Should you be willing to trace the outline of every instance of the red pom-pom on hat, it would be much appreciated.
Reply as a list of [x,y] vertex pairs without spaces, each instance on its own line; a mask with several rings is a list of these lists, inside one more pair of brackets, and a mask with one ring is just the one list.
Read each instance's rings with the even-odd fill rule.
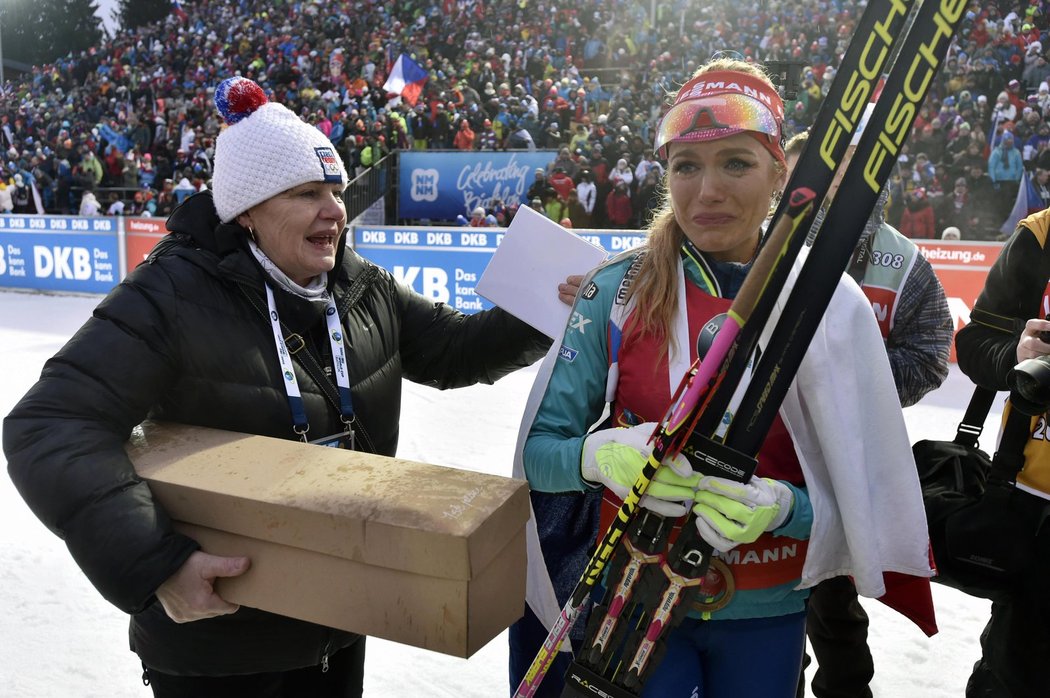
[[254,113],[257,109],[267,103],[268,99],[265,93],[259,85],[250,79],[238,76],[226,79],[215,90],[215,104],[223,119],[227,125],[233,125]]

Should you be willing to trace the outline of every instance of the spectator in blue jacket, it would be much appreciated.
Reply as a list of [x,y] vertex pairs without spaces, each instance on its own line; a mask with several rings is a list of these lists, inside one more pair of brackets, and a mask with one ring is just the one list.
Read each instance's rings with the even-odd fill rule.
[[1020,151],[1016,148],[1013,135],[1008,131],[1003,134],[999,143],[992,151],[988,160],[988,174],[996,190],[1000,194],[995,198],[1000,209],[999,213],[1003,216],[1007,215],[1012,207],[1023,172],[1023,163]]

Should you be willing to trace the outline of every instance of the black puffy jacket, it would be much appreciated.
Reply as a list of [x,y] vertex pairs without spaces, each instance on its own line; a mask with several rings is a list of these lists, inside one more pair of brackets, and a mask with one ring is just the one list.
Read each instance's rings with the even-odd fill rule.
[[[170,236],[96,307],[92,317],[44,367],[41,378],[4,421],[3,444],[13,482],[37,516],[65,542],[80,567],[104,597],[131,616],[131,644],[147,665],[167,674],[218,675],[284,670],[311,665],[353,641],[353,635],[247,608],[231,615],[179,625],[169,620],[153,593],[198,547],[194,541],[172,531],[169,519],[134,472],[123,447],[132,429],[146,417],[288,439],[296,439],[266,309],[263,273],[246,246],[243,229],[218,222],[209,192],[191,197],[169,218]],[[469,316],[427,299],[395,281],[390,274],[343,247],[329,285],[345,331],[359,449],[392,456],[397,446],[402,377],[442,389],[492,381],[541,357],[550,340],[498,309]],[[331,365],[323,308],[275,288],[278,311],[288,335],[299,334],[322,368]],[[332,382],[305,370],[297,361],[296,373],[310,425],[310,439],[342,430]]]

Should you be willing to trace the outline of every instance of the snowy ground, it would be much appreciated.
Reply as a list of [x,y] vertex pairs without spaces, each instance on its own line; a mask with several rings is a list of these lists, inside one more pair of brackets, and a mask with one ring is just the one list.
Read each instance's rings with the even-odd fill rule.
[[[120,698],[152,695],[139,681],[141,667],[127,648],[126,618],[101,599],[75,566],[61,542],[48,532],[25,507],[7,477],[0,477],[0,616],[0,694],[22,698]],[[445,393],[408,384],[404,401],[401,457],[508,475],[518,420],[535,372],[526,369],[496,384]],[[877,603],[864,601],[872,617],[871,646],[877,663],[873,691],[878,698],[954,698],[961,695],[971,667],[979,654],[978,637],[986,619],[989,603],[935,585],[940,634],[928,639],[915,626]],[[467,661],[379,640],[369,639],[365,696],[383,698],[424,695],[434,698],[486,698],[507,695],[505,635],[499,636]],[[0,377],[0,415],[5,415],[36,379],[42,365],[83,322],[99,299],[0,292],[0,361],[6,368]],[[948,383],[905,413],[912,438],[950,438],[969,398],[969,382],[953,367]],[[981,445],[992,449],[998,414],[990,415]]]

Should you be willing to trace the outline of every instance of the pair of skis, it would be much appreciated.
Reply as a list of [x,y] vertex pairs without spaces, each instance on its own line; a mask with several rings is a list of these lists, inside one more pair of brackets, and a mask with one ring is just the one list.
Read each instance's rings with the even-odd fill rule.
[[[861,19],[790,182],[759,255],[704,361],[690,368],[653,440],[653,453],[588,565],[581,579],[514,695],[518,698],[533,696],[568,632],[631,524],[639,501],[663,459],[686,450],[703,471],[712,463],[748,465],[761,445],[893,165],[967,8],[963,0],[925,0],[918,10],[825,221],[725,435],[719,438],[720,426],[802,245],[865,107],[871,99],[911,9],[911,0],[872,0]],[[671,552],[660,555],[665,526],[648,513],[634,525],[625,554],[630,558],[609,581],[614,596],[594,619],[583,651],[566,678],[568,687],[586,696],[637,696],[659,658],[667,632],[685,615],[711,562],[711,548],[697,536],[691,517]],[[642,609],[631,639],[621,648],[624,621],[636,606]],[[606,616],[611,609],[616,620],[611,628]],[[654,579],[654,569],[667,580]]]

